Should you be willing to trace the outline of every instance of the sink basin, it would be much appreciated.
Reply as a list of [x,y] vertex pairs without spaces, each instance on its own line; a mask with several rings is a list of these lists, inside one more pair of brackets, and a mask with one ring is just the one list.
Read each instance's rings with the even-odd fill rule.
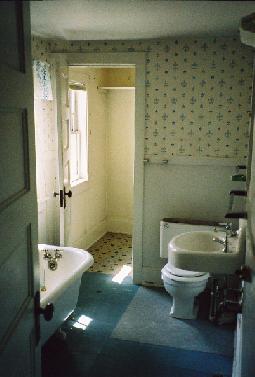
[[216,237],[216,233],[209,231],[194,231],[190,232],[182,233],[174,238],[172,244],[175,250],[178,250],[194,252],[223,252],[225,246],[222,244],[213,240],[215,237],[223,242],[224,242],[225,237],[221,235]]
[[227,274],[233,274],[244,263],[245,243],[244,237],[237,236],[233,237],[228,237],[228,246],[227,253],[224,253],[225,245],[214,240],[215,238],[221,241],[225,240],[225,232],[203,231],[193,231],[180,234],[173,238],[168,246],[168,258],[170,263],[175,267],[185,270]]

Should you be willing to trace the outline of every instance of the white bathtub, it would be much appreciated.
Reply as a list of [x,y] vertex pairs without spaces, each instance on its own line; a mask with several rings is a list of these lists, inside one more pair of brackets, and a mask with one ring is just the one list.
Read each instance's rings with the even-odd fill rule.
[[[43,309],[48,303],[53,303],[54,307],[54,315],[52,320],[47,323],[41,315],[41,343],[44,344],[47,340],[57,329],[65,319],[72,311],[75,307],[77,303],[81,278],[84,271],[88,270],[93,263],[93,258],[91,254],[84,250],[70,247],[61,247],[44,244],[38,244],[40,268],[40,282],[41,292],[40,304]],[[58,268],[54,271],[53,271],[48,268],[48,260],[43,257],[45,249],[54,256],[56,248],[62,255],[63,258],[57,259]]]

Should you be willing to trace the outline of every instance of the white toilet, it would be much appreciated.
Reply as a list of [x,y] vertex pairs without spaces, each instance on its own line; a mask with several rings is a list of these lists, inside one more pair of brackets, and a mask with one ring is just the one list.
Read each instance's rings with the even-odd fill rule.
[[208,273],[187,271],[175,268],[171,264],[167,263],[162,270],[162,277],[166,291],[173,297],[172,308],[171,306],[170,316],[177,318],[186,319],[195,319],[197,316],[198,306],[195,302],[195,297],[199,295],[206,287],[207,282],[209,275]]
[[[166,290],[173,298],[172,304],[170,312],[170,316],[182,319],[194,319],[197,317],[198,307],[195,298],[197,296],[205,289],[210,273],[189,271],[176,268],[168,262],[161,271],[161,276]],[[163,258],[168,258],[168,244],[172,238],[179,234],[190,231],[199,230],[212,230],[216,223],[209,223],[198,221],[192,221],[192,224],[189,223],[182,219],[163,219],[160,223],[160,256]]]

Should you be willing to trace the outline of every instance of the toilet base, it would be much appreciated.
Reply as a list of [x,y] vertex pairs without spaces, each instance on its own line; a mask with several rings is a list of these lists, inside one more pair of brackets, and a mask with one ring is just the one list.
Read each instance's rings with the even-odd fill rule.
[[189,299],[184,301],[173,298],[173,301],[170,312],[170,316],[179,319],[195,319],[197,318],[198,310],[199,309],[198,304],[194,304],[194,298]]
[[[176,269],[168,263],[163,268],[161,271],[165,289],[173,298],[170,314],[171,317],[182,319],[196,319],[198,312],[198,307],[196,297],[205,289],[209,275],[208,273],[204,273],[194,272],[182,270],[176,271]],[[174,274],[173,272],[178,272],[178,274]]]

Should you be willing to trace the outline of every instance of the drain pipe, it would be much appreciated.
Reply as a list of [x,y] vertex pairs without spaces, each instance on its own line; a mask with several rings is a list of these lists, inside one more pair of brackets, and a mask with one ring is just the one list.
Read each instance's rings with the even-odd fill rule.
[[242,289],[228,289],[227,291],[228,293],[232,291],[232,292],[236,294],[237,296],[236,298],[231,300],[226,298],[226,295],[224,298],[217,306],[216,314],[214,319],[215,323],[220,324],[227,323],[235,321],[236,317],[236,314],[242,313],[242,309],[243,293]]
[[219,287],[218,282],[216,278],[215,277],[212,281],[212,285],[210,302],[209,319],[211,321],[215,321],[215,320],[217,313],[217,298],[219,298]]

